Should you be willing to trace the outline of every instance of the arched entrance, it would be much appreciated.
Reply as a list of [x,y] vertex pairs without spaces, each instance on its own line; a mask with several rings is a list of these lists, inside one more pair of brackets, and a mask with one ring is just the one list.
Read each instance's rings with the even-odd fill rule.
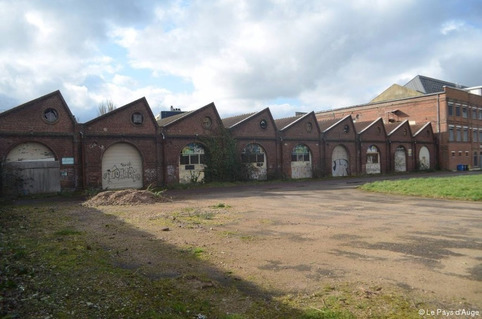
[[247,145],[243,150],[241,156],[242,161],[246,166],[248,172],[248,178],[255,180],[267,180],[267,166],[265,152],[262,146],[258,144],[253,143]]
[[311,153],[308,147],[302,144],[299,144],[293,148],[291,155],[291,178],[295,179],[304,178],[312,178],[312,160]]
[[183,148],[180,155],[179,174],[179,182],[183,184],[201,182],[204,180],[204,174],[205,162],[204,158],[205,152],[204,148],[201,144],[195,143],[190,143]]
[[407,170],[406,165],[406,151],[404,147],[402,146],[398,146],[395,152],[394,157],[394,171],[397,172],[404,172]]
[[60,183],[60,167],[59,163],[56,159],[54,153],[45,145],[35,142],[28,142],[17,145],[9,152],[6,158],[4,166],[3,183],[11,192],[17,193],[25,195],[31,194],[59,192],[61,190]]
[[372,145],[367,149],[366,160],[366,173],[369,174],[377,174],[381,173],[380,159],[380,155],[379,151],[377,147],[373,145]]
[[332,176],[349,176],[349,162],[348,153],[345,147],[341,145],[337,145],[333,150],[332,155]]
[[430,153],[427,147],[426,146],[422,146],[420,149],[419,154],[419,169],[421,170],[425,170],[430,169]]
[[129,144],[125,143],[118,143],[109,147],[105,152],[102,159],[102,189],[118,189],[133,188],[137,189],[143,187],[143,174],[142,159],[140,154],[136,148]]

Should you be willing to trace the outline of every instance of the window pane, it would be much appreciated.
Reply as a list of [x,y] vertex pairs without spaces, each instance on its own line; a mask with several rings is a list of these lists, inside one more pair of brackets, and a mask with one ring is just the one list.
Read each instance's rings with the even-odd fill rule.
[[449,141],[454,141],[454,129],[455,128],[451,127],[449,129]]
[[305,154],[304,157],[304,161],[310,162],[308,161],[310,161],[309,154]]
[[258,154],[257,156],[257,160],[255,161],[260,162],[264,162],[264,154]]
[[189,156],[187,155],[181,155],[180,162],[182,165],[186,165],[189,164]]
[[297,154],[292,154],[291,157],[291,161],[297,161]]
[[194,164],[199,164],[199,155],[197,154],[193,155],[190,155],[190,160],[191,162],[189,163]]
[[461,114],[460,110],[460,106],[458,104],[455,108],[456,112],[456,116],[460,116]]
[[454,105],[450,104],[448,106],[448,114],[449,116],[453,116],[453,106]]
[[369,154],[367,157],[367,163],[377,164],[378,162],[378,155],[376,154]]
[[200,164],[205,164],[205,156],[206,155],[202,154],[200,156]]

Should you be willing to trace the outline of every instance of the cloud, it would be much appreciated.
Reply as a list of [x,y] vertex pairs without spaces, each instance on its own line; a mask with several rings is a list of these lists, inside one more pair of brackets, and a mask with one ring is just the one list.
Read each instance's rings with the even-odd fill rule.
[[189,111],[214,101],[222,116],[258,111],[269,105],[275,117],[288,116],[299,110],[310,111],[366,103],[393,83],[404,84],[416,75],[420,74],[468,85],[480,85],[482,62],[480,38],[482,30],[482,5],[476,0],[459,1],[413,0],[381,1],[297,1],[277,0],[255,1],[230,0],[216,1],[185,0],[159,2],[145,1],[76,1],[0,0],[0,35],[2,42],[0,57],[0,108],[13,101],[24,102],[60,88],[70,108],[84,121],[96,116],[96,104],[108,97],[120,106],[145,95],[154,112],[172,105]]

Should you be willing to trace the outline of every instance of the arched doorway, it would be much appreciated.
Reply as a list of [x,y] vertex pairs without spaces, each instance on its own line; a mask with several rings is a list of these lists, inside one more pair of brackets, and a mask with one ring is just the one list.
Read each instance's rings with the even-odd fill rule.
[[348,153],[345,147],[341,145],[337,145],[333,150],[332,155],[332,176],[349,176],[349,162]]
[[35,142],[28,142],[17,145],[7,155],[4,166],[3,183],[11,192],[17,193],[25,195],[31,194],[59,192],[61,190],[60,183],[60,167],[59,163],[56,159],[54,153],[45,145]]
[[204,148],[201,144],[195,143],[190,143],[183,148],[180,155],[179,172],[179,182],[183,184],[201,182],[204,180],[205,156],[205,152]]
[[140,154],[136,148],[129,144],[125,143],[118,143],[109,147],[105,152],[102,159],[102,189],[118,189],[133,188],[137,189],[143,187],[143,174],[142,159]]
[[312,178],[312,160],[311,153],[308,147],[302,144],[299,144],[293,148],[291,155],[291,178],[295,179],[304,178]]
[[425,170],[430,169],[430,153],[427,147],[426,146],[422,146],[420,149],[419,154],[419,169],[421,170]]
[[367,149],[366,158],[366,173],[369,174],[377,174],[381,173],[380,157],[380,153],[377,147],[373,145],[372,145]]
[[255,180],[267,180],[267,166],[265,152],[262,146],[258,144],[253,143],[247,145],[243,150],[241,156],[242,162],[246,165],[248,176],[248,178]]
[[404,147],[402,146],[398,146],[396,149],[394,156],[394,168],[395,172],[404,172],[407,170],[406,165],[406,151]]

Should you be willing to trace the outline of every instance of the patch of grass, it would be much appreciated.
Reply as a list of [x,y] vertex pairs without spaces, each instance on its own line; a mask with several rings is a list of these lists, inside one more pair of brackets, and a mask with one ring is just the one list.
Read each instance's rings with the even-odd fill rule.
[[54,235],[59,236],[67,236],[80,235],[81,233],[82,232],[71,229],[62,229],[62,230],[55,232]]
[[221,222],[216,221],[217,217],[219,213],[209,209],[197,208],[184,208],[183,210],[171,213],[172,219],[179,223],[186,224],[189,226],[210,225],[216,225]]
[[371,286],[361,283],[341,283],[334,286],[326,286],[316,293],[308,296],[284,296],[284,302],[294,307],[304,310],[302,318],[310,319],[327,318],[341,318],[345,319],[358,318],[420,318],[418,310],[428,306],[422,302],[416,303],[417,297],[413,296],[409,298],[396,289],[388,289],[378,286]]
[[152,184],[151,184],[145,189],[148,191],[152,193],[155,197],[159,197],[159,198],[164,196],[164,193],[168,190],[164,188],[157,188],[152,186]]
[[216,209],[221,208],[228,208],[232,207],[224,203],[219,203],[210,207]]
[[205,253],[205,250],[203,248],[199,247],[188,247],[184,250],[187,252],[193,255],[194,257],[199,258]]
[[304,319],[355,319],[356,317],[351,313],[347,311],[336,311],[329,309],[326,308],[322,309],[310,309],[306,311],[305,312],[301,318]]
[[466,175],[454,177],[413,178],[404,180],[391,180],[379,181],[362,185],[358,188],[367,191],[395,194],[426,197],[433,198],[451,199],[477,201],[482,201],[482,174],[475,174],[473,175]]

